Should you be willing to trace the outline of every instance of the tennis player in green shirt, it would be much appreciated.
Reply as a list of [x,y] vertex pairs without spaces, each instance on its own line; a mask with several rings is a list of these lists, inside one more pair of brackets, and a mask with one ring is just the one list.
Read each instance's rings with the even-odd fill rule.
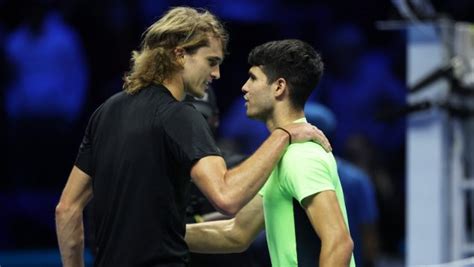
[[[313,142],[292,143],[289,146],[258,195],[231,219],[187,225],[185,238],[191,251],[199,253],[230,253],[244,251],[264,228],[266,232],[272,265],[277,267],[310,266],[325,266],[329,267],[348,266],[355,266],[352,253],[353,243],[349,231],[343,192],[337,171],[336,162],[332,153],[328,153],[318,144]],[[323,65],[320,55],[308,44],[299,40],[280,40],[266,43],[256,47],[250,53],[248,59],[250,65],[249,78],[242,88],[244,94],[247,116],[264,121],[270,132],[292,122],[306,122],[303,111],[305,102],[318,83],[323,71]]]

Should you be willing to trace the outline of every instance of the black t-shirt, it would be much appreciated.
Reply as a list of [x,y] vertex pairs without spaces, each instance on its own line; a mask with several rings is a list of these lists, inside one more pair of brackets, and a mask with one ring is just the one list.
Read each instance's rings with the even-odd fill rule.
[[93,185],[92,214],[96,256],[95,266],[184,266],[188,257],[188,249],[184,240],[185,226],[184,221],[187,191],[190,183],[190,169],[197,160],[209,155],[221,155],[209,128],[201,115],[192,106],[176,101],[164,86],[149,86],[132,96],[122,92],[111,97],[95,111],[90,120],[77,157],[76,166],[92,177]]

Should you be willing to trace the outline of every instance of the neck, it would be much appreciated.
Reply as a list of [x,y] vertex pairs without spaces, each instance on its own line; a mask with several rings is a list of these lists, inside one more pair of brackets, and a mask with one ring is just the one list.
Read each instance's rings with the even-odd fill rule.
[[181,101],[185,98],[184,85],[182,80],[178,75],[174,75],[174,76],[164,80],[162,84],[164,86],[169,90],[172,95],[176,100]]
[[276,127],[283,127],[286,125],[290,124],[296,120],[304,117],[304,113],[303,109],[295,108],[288,104],[281,103],[276,105],[273,111],[270,115],[266,120],[266,124],[269,131],[273,131]]

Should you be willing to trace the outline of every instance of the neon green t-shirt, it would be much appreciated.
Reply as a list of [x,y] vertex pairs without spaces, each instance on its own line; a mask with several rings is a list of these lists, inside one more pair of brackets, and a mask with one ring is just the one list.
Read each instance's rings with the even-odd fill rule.
[[[320,250],[320,241],[309,220],[301,204],[302,200],[311,195],[328,190],[335,191],[346,225],[348,224],[343,192],[337,171],[336,162],[332,153],[327,153],[320,145],[313,142],[291,144],[277,165],[273,170],[268,180],[260,192],[263,198],[263,202],[266,232],[272,265],[275,267],[318,266]],[[352,256],[350,267],[356,266]],[[303,118],[296,122],[302,122],[307,121]]]

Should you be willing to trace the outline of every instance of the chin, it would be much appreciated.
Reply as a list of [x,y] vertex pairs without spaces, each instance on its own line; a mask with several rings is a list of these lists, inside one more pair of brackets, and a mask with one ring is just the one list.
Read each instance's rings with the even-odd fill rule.
[[249,113],[248,110],[246,114],[248,118],[255,120],[260,120],[257,114],[255,114]]
[[246,112],[246,116],[249,118],[252,118],[253,117],[251,113],[249,111],[247,106]]
[[195,95],[194,96],[198,98],[202,98],[206,95],[205,94],[204,92],[195,92]]
[[205,92],[203,90],[202,92],[197,90],[188,90],[187,94],[188,94],[194,97],[201,98],[205,96]]
[[247,110],[246,114],[248,118],[255,120],[261,121],[265,122],[266,121],[268,116],[264,113],[251,113]]

